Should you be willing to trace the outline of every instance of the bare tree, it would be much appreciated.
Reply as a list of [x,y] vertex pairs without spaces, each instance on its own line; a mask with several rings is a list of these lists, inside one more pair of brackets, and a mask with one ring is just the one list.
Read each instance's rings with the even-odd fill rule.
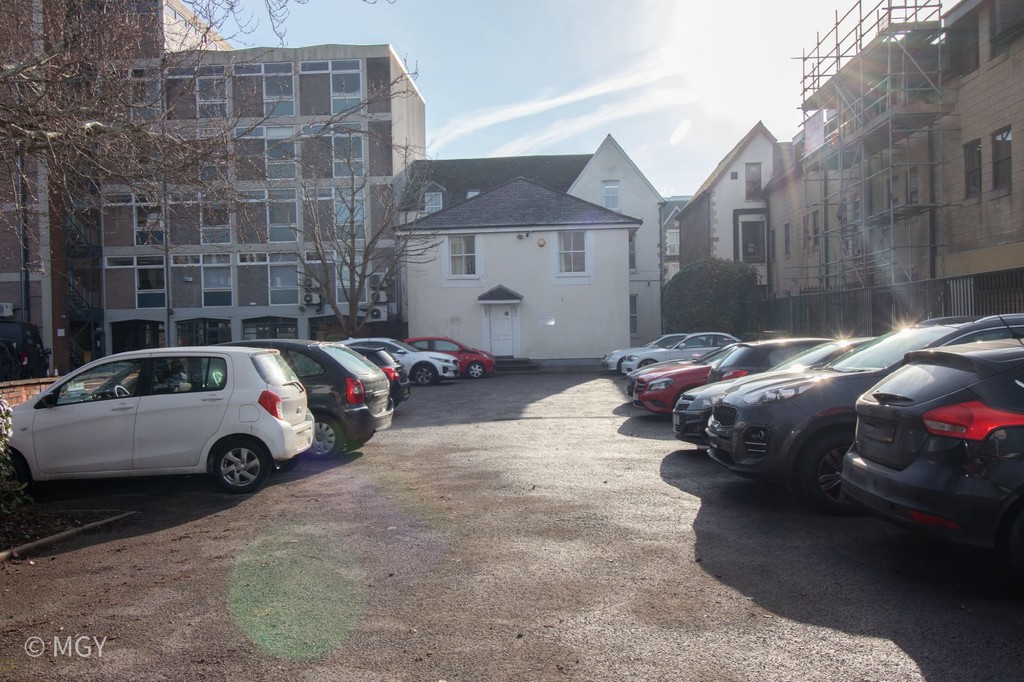
[[[437,236],[424,232],[413,238],[398,234],[411,202],[418,202],[425,183],[418,181],[407,182],[398,190],[393,182],[374,182],[364,169],[362,137],[368,137],[370,147],[395,152],[402,160],[399,166],[408,167],[410,161],[421,156],[422,150],[394,144],[369,132],[354,131],[342,123],[323,127],[315,135],[303,139],[304,214],[301,241],[307,248],[299,253],[305,288],[320,300],[317,305],[330,309],[344,334],[349,336],[357,334],[373,321],[375,304],[386,303],[389,292],[393,292],[397,273],[401,266],[425,262],[432,257]],[[333,163],[344,171],[345,182],[340,186],[325,187],[321,179],[332,176],[324,163],[328,147],[333,150]],[[367,203],[371,206],[372,222],[365,221]]]

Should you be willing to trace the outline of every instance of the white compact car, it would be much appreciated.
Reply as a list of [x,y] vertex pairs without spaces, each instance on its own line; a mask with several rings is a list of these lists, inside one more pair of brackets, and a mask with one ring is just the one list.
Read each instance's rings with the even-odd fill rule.
[[640,349],[627,355],[621,364],[621,370],[624,374],[628,374],[638,368],[669,360],[693,360],[713,350],[739,341],[739,339],[731,335],[719,332],[700,332],[687,334],[682,338],[667,347],[662,348],[656,347]]
[[612,371],[622,371],[622,365],[627,356],[640,352],[650,348],[665,348],[684,338],[688,334],[682,333],[673,333],[669,334],[665,334],[650,342],[641,346],[627,348],[614,350],[606,354],[602,359],[602,364],[605,369]]
[[458,362],[453,356],[433,351],[424,351],[402,341],[386,337],[371,337],[367,338],[350,338],[339,342],[346,345],[383,348],[408,369],[410,381],[420,386],[434,384],[445,378],[453,379],[459,376]]
[[209,473],[223,489],[233,493],[250,493],[262,486],[273,468],[309,448],[314,436],[314,420],[308,408],[306,391],[277,350],[199,346],[140,350],[112,355],[83,366],[35,397],[14,407],[10,451],[18,478],[27,481]]

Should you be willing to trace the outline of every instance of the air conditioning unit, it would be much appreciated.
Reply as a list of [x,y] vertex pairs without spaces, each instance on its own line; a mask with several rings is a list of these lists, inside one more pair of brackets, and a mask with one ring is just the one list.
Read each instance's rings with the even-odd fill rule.
[[385,277],[385,273],[372,273],[367,276],[367,284],[370,289],[374,290],[378,289],[383,285]]
[[14,313],[14,304],[10,302],[0,302],[0,317],[8,318],[9,317],[13,317]]
[[388,309],[387,305],[373,305],[368,310],[368,319],[372,321],[386,321],[388,318]]
[[302,294],[302,301],[303,305],[319,305],[321,301],[321,297],[320,294],[311,292],[306,292]]
[[371,301],[374,303],[387,303],[388,299],[388,293],[382,289],[377,291],[371,291]]
[[305,278],[303,282],[303,287],[306,289],[316,289],[316,282],[311,278]]

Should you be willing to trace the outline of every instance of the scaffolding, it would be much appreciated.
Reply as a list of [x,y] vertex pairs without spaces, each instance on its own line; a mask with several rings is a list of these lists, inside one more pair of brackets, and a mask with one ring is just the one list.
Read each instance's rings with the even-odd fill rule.
[[803,112],[804,241],[809,260],[804,272],[797,276],[803,291],[853,289],[935,277],[941,229],[942,189],[941,173],[943,117],[953,112],[942,86],[944,34],[939,0],[859,0],[845,15],[836,14],[835,25],[803,54],[802,108]]

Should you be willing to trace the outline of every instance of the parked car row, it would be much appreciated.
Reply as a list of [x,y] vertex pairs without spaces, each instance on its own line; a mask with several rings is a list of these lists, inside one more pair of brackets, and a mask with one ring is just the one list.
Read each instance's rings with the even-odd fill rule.
[[170,474],[209,473],[225,491],[244,494],[260,488],[272,469],[289,465],[297,455],[320,458],[336,457],[361,447],[377,433],[391,426],[396,406],[411,398],[411,384],[428,385],[463,375],[476,378],[495,373],[495,357],[441,336],[409,339],[418,346],[391,338],[369,337],[334,342],[287,339],[253,339],[210,346],[149,349],[113,355],[88,364],[64,377],[40,394],[14,408],[14,430],[8,447],[17,477],[25,482],[75,478],[100,478]]
[[[826,342],[764,372],[683,391],[672,409],[675,437],[706,449],[710,457],[734,473],[749,478],[788,481],[811,506],[823,512],[844,515],[870,511],[903,526],[947,540],[997,549],[1017,575],[1024,579],[1024,314],[975,318],[937,318],[871,339]],[[726,365],[728,353],[709,364]]]

